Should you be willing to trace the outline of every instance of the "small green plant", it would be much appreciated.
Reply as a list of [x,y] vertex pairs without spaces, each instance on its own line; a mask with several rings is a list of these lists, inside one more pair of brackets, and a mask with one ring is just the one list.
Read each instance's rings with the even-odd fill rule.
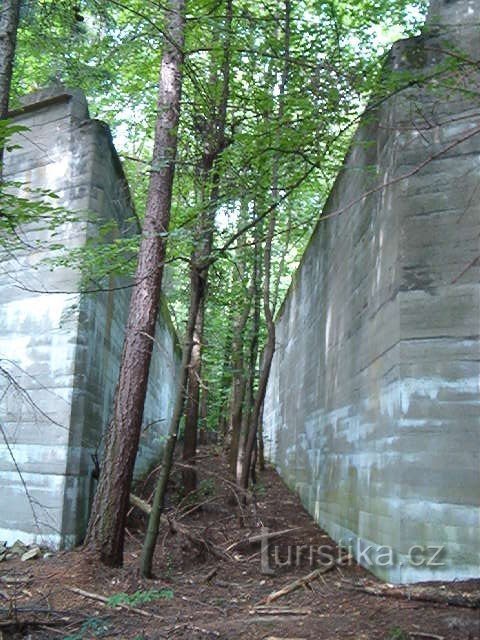
[[388,636],[387,636],[386,640],[407,640],[409,639],[408,634],[404,632],[401,628],[397,627],[396,627],[392,629],[391,629]]
[[131,606],[135,606],[161,599],[172,599],[174,595],[173,591],[170,589],[162,589],[160,590],[153,589],[146,591],[142,590],[138,590],[132,594],[129,594],[122,592],[114,594],[108,598],[107,604],[112,607],[115,607],[121,604],[125,604]]

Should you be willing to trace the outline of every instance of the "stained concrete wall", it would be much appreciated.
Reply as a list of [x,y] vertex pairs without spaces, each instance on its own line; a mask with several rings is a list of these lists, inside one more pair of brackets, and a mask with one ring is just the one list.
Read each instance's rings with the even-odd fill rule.
[[[401,92],[365,116],[324,211],[326,219],[319,222],[277,320],[277,343],[264,409],[267,453],[289,486],[297,490],[307,508],[334,539],[350,546],[361,562],[379,576],[394,582],[480,577],[480,196],[480,112],[477,99],[467,89],[479,90],[479,71],[469,65],[448,83],[439,81]],[[473,60],[480,60],[480,5],[472,0],[432,2],[426,35],[395,45],[390,62],[395,70],[434,74],[441,62],[452,58],[441,51],[454,47]],[[444,548],[435,566],[427,566],[435,547]],[[421,566],[421,554],[414,546],[430,547]],[[392,548],[391,560],[383,545]]]
[[[55,90],[37,93],[26,98],[24,108],[13,114],[15,122],[30,128],[12,141],[22,147],[6,155],[5,177],[23,184],[55,191],[63,208],[81,213],[77,220],[63,224],[55,230],[27,229],[25,250],[2,256],[0,268],[0,421],[2,428],[0,443],[0,539],[43,542],[55,546],[67,546],[80,542],[85,529],[94,488],[92,454],[102,451],[102,435],[109,419],[119,366],[130,293],[127,280],[111,277],[106,291],[81,295],[80,274],[75,270],[57,267],[52,270],[43,260],[52,255],[53,243],[73,248],[81,246],[98,232],[98,224],[115,219],[121,232],[128,235],[136,231],[131,221],[133,211],[127,183],[108,128],[101,122],[89,119],[86,99],[80,91]],[[158,458],[171,413],[179,362],[177,339],[166,306],[162,302],[144,417],[144,426],[135,473],[137,477],[146,471]]]

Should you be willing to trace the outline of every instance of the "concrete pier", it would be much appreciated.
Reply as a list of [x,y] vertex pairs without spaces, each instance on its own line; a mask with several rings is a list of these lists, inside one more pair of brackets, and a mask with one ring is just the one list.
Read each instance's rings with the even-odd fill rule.
[[[349,153],[286,298],[277,321],[277,344],[264,410],[267,455],[321,525],[376,575],[395,583],[480,577],[480,122],[478,61],[480,57],[480,4],[474,0],[432,1],[424,36],[395,44],[390,58],[393,72],[408,71],[431,80],[401,91],[366,114]],[[457,61],[462,66],[436,76],[440,64]]]
[[[101,459],[103,433],[110,416],[118,371],[130,293],[129,281],[112,276],[98,293],[81,293],[95,287],[93,283],[82,284],[79,270],[51,266],[45,262],[59,244],[69,248],[81,247],[98,232],[98,223],[115,220],[120,233],[130,235],[137,231],[128,186],[107,125],[89,118],[87,104],[83,92],[57,89],[35,93],[24,100],[24,107],[13,114],[15,123],[28,127],[27,131],[15,135],[12,142],[20,147],[6,154],[5,179],[21,183],[20,191],[26,187],[48,189],[60,196],[56,204],[80,215],[78,220],[64,223],[53,231],[38,224],[25,233],[25,249],[2,257],[0,275],[0,540],[43,543],[56,547],[68,547],[80,542],[84,533],[95,483],[92,473],[96,454]],[[172,409],[179,362],[177,338],[166,307],[163,302],[158,325],[136,475],[144,474],[158,459]]]

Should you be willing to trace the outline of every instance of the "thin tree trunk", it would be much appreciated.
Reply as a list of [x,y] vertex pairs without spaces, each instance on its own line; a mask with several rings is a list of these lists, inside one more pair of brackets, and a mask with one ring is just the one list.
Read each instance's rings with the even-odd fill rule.
[[258,445],[257,441],[255,441],[253,450],[251,466],[250,474],[252,483],[254,486],[257,482],[256,468],[258,456]]
[[[262,275],[260,251],[260,246],[258,242],[255,247],[254,291],[255,290],[254,298],[255,300],[254,305],[252,329],[252,338],[250,344],[249,378],[248,385],[247,414],[247,419],[245,433],[248,433],[248,428],[251,423],[252,417],[252,413],[255,402],[255,382],[257,375],[258,345],[258,334],[260,330],[261,298],[261,293],[260,284]],[[261,455],[263,451],[263,447],[258,449],[260,463],[262,461]],[[259,424],[257,428],[258,434],[258,439],[262,438]],[[257,458],[256,454],[253,468],[254,470]],[[264,467],[260,464],[260,470],[263,471]],[[252,483],[254,477],[252,473]],[[257,452],[257,447],[254,451]]]
[[190,361],[198,309],[201,302],[199,288],[191,286],[190,295],[190,305],[181,362],[180,377],[177,386],[175,403],[163,456],[162,468],[156,486],[141,557],[141,572],[144,577],[150,578],[152,574],[152,565],[162,512],[163,512],[166,492],[173,461],[173,457],[180,423],[184,411],[188,374],[188,365]]
[[264,408],[264,404],[263,404],[260,412],[260,416],[259,423],[257,428],[258,434],[258,459],[259,469],[261,472],[265,470],[265,465],[264,442],[263,420]]
[[236,481],[240,483],[241,471],[244,462],[246,442],[250,425],[255,396],[255,382],[257,374],[257,366],[260,324],[261,308],[261,265],[260,244],[258,240],[261,230],[261,224],[255,228],[256,240],[254,251],[254,260],[251,293],[248,298],[253,298],[253,313],[249,345],[249,353],[247,371],[245,382],[245,395],[242,419],[242,423],[236,468]]
[[[233,319],[233,305],[230,305],[228,311],[228,318],[227,325],[229,329],[225,339],[223,354],[223,358],[222,373],[220,387],[221,393],[225,392],[225,398],[221,405],[218,428],[218,432],[221,436],[224,450],[228,449],[228,419],[229,401],[228,390],[231,386],[231,357],[232,347]],[[227,289],[231,294],[231,285]]]
[[208,444],[207,421],[208,404],[209,388],[202,384],[200,406],[199,420],[200,422],[199,437],[199,444],[204,445]]
[[[266,392],[268,380],[274,353],[276,336],[273,309],[270,298],[272,255],[272,247],[276,224],[276,213],[274,209],[270,217],[264,251],[264,280],[263,301],[264,313],[267,329],[267,341],[264,351],[263,362],[248,435],[245,450],[245,456],[240,479],[240,486],[246,491],[248,487],[253,452],[257,441],[257,433]],[[278,120],[281,127],[284,114],[284,100],[289,74],[290,36],[291,0],[285,0],[284,5],[284,63],[278,96]],[[273,165],[272,178],[272,199],[277,202],[280,190],[278,177],[279,167],[279,158],[275,156]]]
[[219,183],[220,177],[215,163],[226,147],[225,131],[228,99],[230,88],[230,47],[231,25],[233,16],[232,0],[226,0],[225,30],[221,74],[221,93],[219,104],[215,106],[212,120],[206,130],[204,144],[205,151],[202,160],[203,194],[207,193],[206,185],[211,185],[208,202],[204,199],[206,205],[200,215],[197,246],[192,259],[192,283],[199,287],[201,295],[196,326],[196,342],[192,350],[189,366],[189,388],[187,400],[183,455],[183,461],[190,466],[184,468],[182,474],[185,493],[190,493],[196,490],[196,479],[195,462],[198,428],[203,333],[205,304],[216,214],[219,192]]
[[188,377],[183,450],[183,463],[189,466],[182,469],[182,480],[185,494],[193,493],[197,487],[197,476],[195,466],[199,413],[200,388],[201,384],[201,354],[203,333],[205,298],[204,288],[205,284],[201,274],[193,266],[191,277],[191,288],[199,298],[199,303],[196,315],[190,358],[187,369],[187,377]]
[[130,488],[139,441],[160,296],[166,245],[165,235],[169,226],[181,97],[185,10],[185,0],[170,0],[165,13],[165,29],[169,36],[165,43],[160,72],[157,123],[147,205],[135,279],[131,300],[112,418],[106,434],[105,450],[99,482],[92,509],[85,543],[106,565],[117,566],[122,565],[126,514],[128,509]]
[[[21,0],[4,0],[0,5],[0,119],[6,119],[8,115],[13,66],[15,54],[16,42],[19,20]],[[0,146],[0,179],[2,174],[3,154],[3,147]]]
[[232,396],[230,426],[231,436],[229,454],[229,468],[234,478],[236,477],[239,454],[241,436],[243,408],[246,386],[246,381],[244,367],[244,332],[250,313],[252,288],[250,287],[245,305],[242,312],[237,318],[234,325],[232,343]]
[[266,242],[264,257],[265,274],[264,287],[264,311],[267,327],[267,341],[264,353],[263,365],[261,370],[259,382],[251,419],[249,431],[246,442],[244,460],[241,473],[240,481],[240,485],[245,491],[248,487],[248,483],[253,451],[255,446],[261,409],[265,396],[271,365],[275,349],[275,326],[270,305],[270,285],[271,248],[275,223],[275,217],[273,214],[269,226],[269,230]]

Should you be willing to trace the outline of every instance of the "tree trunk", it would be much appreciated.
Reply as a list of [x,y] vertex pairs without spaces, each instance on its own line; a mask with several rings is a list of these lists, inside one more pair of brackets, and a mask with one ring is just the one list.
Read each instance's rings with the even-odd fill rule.
[[229,466],[232,476],[235,477],[240,441],[241,425],[245,387],[243,344],[242,333],[239,328],[238,318],[234,328],[234,332],[232,344],[232,395],[231,400],[230,423]]
[[276,218],[275,213],[271,213],[264,251],[264,277],[263,300],[264,314],[267,327],[267,341],[264,352],[263,359],[263,363],[260,375],[257,392],[252,412],[248,434],[246,440],[244,458],[240,475],[240,485],[244,490],[248,490],[248,484],[253,452],[256,444],[258,427],[262,408],[265,396],[272,361],[275,349],[275,325],[270,301],[271,257],[273,240],[276,223]]
[[[19,21],[20,9],[21,0],[3,0],[0,6],[0,119],[6,119],[8,115],[11,83],[16,44],[16,40]],[[0,146],[0,178],[3,159],[3,147]]]
[[128,509],[131,480],[139,441],[160,295],[166,244],[165,236],[169,225],[181,96],[184,34],[184,0],[170,0],[165,16],[166,39],[161,65],[154,149],[145,219],[127,325],[112,418],[107,431],[103,464],[90,518],[85,544],[108,566],[122,565],[126,514]]
[[260,413],[259,423],[257,428],[258,434],[258,459],[259,471],[261,472],[265,470],[265,465],[264,442],[263,421],[264,405],[263,403]]
[[197,441],[201,379],[201,354],[203,334],[205,299],[205,283],[201,273],[194,267],[191,274],[191,285],[194,297],[198,296],[199,302],[195,322],[190,359],[188,366],[188,377],[183,450],[183,463],[190,466],[182,468],[182,478],[185,495],[196,491],[197,485],[197,476],[195,466],[195,460]]
[[170,424],[167,442],[164,449],[162,466],[156,487],[142,552],[141,563],[141,572],[144,577],[150,578],[152,574],[152,565],[162,512],[163,513],[166,490],[173,462],[173,458],[180,422],[184,411],[188,374],[188,365],[190,361],[196,322],[199,306],[201,302],[199,287],[191,287],[190,296],[189,315],[185,335],[180,373],[180,379],[177,386],[175,404]]
[[199,418],[199,423],[200,427],[199,434],[199,445],[208,445],[207,421],[208,403],[209,389],[203,384],[201,391],[200,409]]
[[253,451],[255,446],[257,435],[257,430],[260,418],[261,408],[264,400],[272,361],[275,349],[275,325],[272,317],[267,321],[268,329],[268,334],[267,343],[265,348],[263,366],[261,371],[257,393],[253,409],[248,436],[246,443],[244,461],[241,474],[240,485],[244,490],[247,490]]
[[[233,305],[230,305],[228,311],[228,318],[227,325],[229,329],[225,339],[223,354],[222,377],[221,375],[220,389],[224,394],[224,399],[221,406],[218,424],[218,432],[222,440],[222,445],[225,451],[228,449],[228,422],[229,400],[228,390],[231,388],[231,363],[232,341],[233,309]],[[231,285],[227,289],[231,294]]]
[[[276,224],[276,212],[272,211],[269,222],[264,252],[264,278],[263,301],[264,313],[267,329],[267,341],[263,356],[263,364],[261,372],[245,449],[245,456],[241,471],[240,486],[246,491],[248,487],[249,477],[252,460],[252,455],[257,442],[257,432],[260,421],[262,408],[264,402],[269,375],[275,349],[276,336],[273,309],[270,298],[272,257],[272,247]],[[278,120],[281,127],[284,114],[284,100],[289,74],[290,38],[291,0],[284,0],[284,62],[278,94]],[[278,177],[279,169],[279,157],[274,157],[272,176],[272,192],[273,202],[277,201],[280,190]]]
[[16,44],[16,39],[19,21],[20,8],[21,0],[4,0],[0,6],[0,118],[5,119],[8,114],[11,83]]
[[[199,304],[196,331],[196,340],[191,353],[191,360],[189,364],[189,381],[184,439],[183,460],[190,468],[184,468],[182,474],[185,494],[196,490],[195,459],[198,429],[203,331],[206,294],[207,290],[209,267],[212,261],[211,255],[216,213],[219,194],[219,183],[220,177],[215,163],[226,147],[225,131],[228,99],[230,88],[230,33],[233,14],[232,9],[232,0],[226,0],[225,30],[221,74],[221,92],[218,104],[213,104],[213,117],[206,128],[203,141],[205,150],[201,161],[204,201],[205,205],[200,214],[196,247],[192,260],[192,286],[198,286],[201,295]],[[216,81],[216,69],[211,75]]]
[[260,286],[262,273],[261,264],[261,252],[259,239],[262,225],[260,224],[255,227],[255,235],[256,241],[254,249],[252,285],[250,291],[249,299],[253,299],[253,314],[250,334],[248,364],[245,379],[245,393],[241,431],[236,468],[236,481],[240,483],[241,473],[245,456],[245,448],[251,421],[252,413],[255,397],[255,383],[257,375],[257,365],[261,310],[261,299],[262,295]]
[[262,226],[260,223],[255,229],[255,240],[253,273],[252,284],[253,312],[249,350],[248,371],[246,385],[246,393],[244,415],[244,423],[242,427],[242,439],[237,469],[237,482],[240,482],[241,474],[245,453],[245,447],[251,422],[252,414],[255,398],[255,384],[257,376],[257,368],[261,312],[262,290],[261,292],[262,272],[262,266],[261,245],[259,240],[262,230]]
[[243,408],[246,385],[244,366],[244,331],[250,314],[251,302],[251,287],[244,308],[241,314],[236,319],[233,330],[232,345],[232,395],[230,425],[231,436],[229,454],[229,467],[233,477],[236,478],[241,436]]

